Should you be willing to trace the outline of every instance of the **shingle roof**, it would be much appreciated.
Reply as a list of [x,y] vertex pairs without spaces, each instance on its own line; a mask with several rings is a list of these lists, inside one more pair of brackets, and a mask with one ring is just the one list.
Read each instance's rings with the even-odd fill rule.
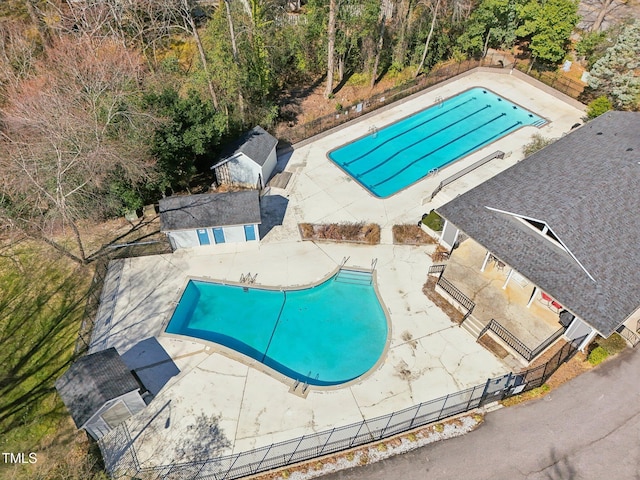
[[108,401],[139,389],[140,385],[121,359],[114,347],[79,358],[55,383],[55,387],[71,415],[77,427],[81,427]]
[[257,190],[245,190],[235,192],[167,197],[159,201],[161,228],[163,232],[169,231],[237,225],[260,224],[261,220],[259,200],[259,194]]
[[[515,269],[605,336],[609,335],[632,313],[640,307],[640,256],[638,252],[640,199],[640,114],[628,112],[609,112],[597,118],[475,188],[437,209],[439,214]],[[489,208],[532,218],[546,223],[575,258],[512,215],[495,211]]]
[[251,130],[247,132],[235,142],[230,145],[223,153],[222,158],[224,159],[232,156],[238,153],[243,153],[257,164],[263,166],[272,150],[277,145],[278,140],[258,125]]

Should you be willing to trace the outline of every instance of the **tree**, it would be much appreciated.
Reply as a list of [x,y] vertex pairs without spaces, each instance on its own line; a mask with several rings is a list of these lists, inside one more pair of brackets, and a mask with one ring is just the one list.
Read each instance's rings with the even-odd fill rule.
[[431,15],[431,22],[429,32],[427,36],[424,48],[419,65],[416,69],[414,77],[416,77],[420,74],[424,64],[429,48],[436,21],[438,17],[438,11],[440,4],[441,0],[436,0],[435,6],[433,4]]
[[610,110],[612,110],[613,106],[610,101],[607,97],[603,95],[595,99],[588,104],[587,109],[587,118],[592,119],[597,117],[605,113]]
[[622,109],[637,109],[640,102],[640,20],[637,20],[623,29],[617,39],[616,43],[607,50],[603,57],[596,62],[589,73],[588,84],[590,88],[611,98],[616,107]]
[[[4,223],[52,246],[79,263],[85,263],[88,259],[78,224],[82,219],[101,218],[112,214],[113,204],[123,200],[111,197],[111,182],[115,176],[132,187],[151,178],[153,166],[147,148],[152,120],[137,107],[138,83],[142,73],[141,59],[117,42],[106,39],[98,40],[82,36],[78,38],[64,37],[54,38],[42,58],[34,66],[34,73],[8,89],[8,102],[0,112],[3,120],[0,145],[0,171],[4,180],[0,186],[0,216]],[[75,249],[54,240],[54,233],[64,228],[70,228],[76,241]]]
[[457,44],[463,51],[474,54],[484,53],[485,45],[506,48],[512,47],[516,39],[516,31],[521,22],[517,15],[517,11],[522,5],[522,0],[483,0],[471,14],[464,30],[457,40]]
[[176,90],[167,87],[161,94],[151,94],[147,96],[147,103],[166,120],[156,130],[153,142],[152,151],[158,162],[158,169],[162,176],[160,185],[161,189],[181,190],[188,189],[193,178],[199,170],[206,170],[212,163],[222,138],[226,131],[226,117],[215,110],[211,104],[203,101],[196,91],[192,91],[185,97],[180,97]]
[[336,24],[336,8],[337,10],[336,0],[329,0],[329,15],[327,31],[328,42],[327,51],[327,76],[324,97],[328,98],[332,95],[333,89],[333,76],[334,72],[335,50]]
[[578,3],[573,0],[531,0],[519,9],[518,15],[522,22],[516,31],[517,36],[530,38],[529,48],[533,57],[546,63],[554,64],[562,61],[566,54],[570,36],[579,19],[577,12]]

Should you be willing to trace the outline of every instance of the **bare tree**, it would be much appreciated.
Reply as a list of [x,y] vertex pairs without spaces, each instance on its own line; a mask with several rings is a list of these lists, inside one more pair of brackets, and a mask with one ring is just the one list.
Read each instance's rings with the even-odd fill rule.
[[329,0],[328,36],[327,61],[327,80],[324,97],[329,98],[333,91],[333,79],[335,64],[335,48],[336,26],[336,19],[337,9],[336,0]]
[[[151,122],[136,111],[131,98],[136,94],[141,73],[141,59],[113,40],[97,40],[84,36],[80,38],[54,38],[45,57],[35,64],[35,74],[8,88],[9,103],[0,111],[3,120],[0,143],[0,171],[3,178],[0,208],[0,216],[5,223],[47,243],[79,263],[85,263],[88,257],[78,224],[80,220],[101,215],[109,206],[104,203],[113,176],[133,182],[146,178],[152,165],[146,149]],[[75,239],[75,248],[55,240],[54,234],[62,229],[70,228]]]

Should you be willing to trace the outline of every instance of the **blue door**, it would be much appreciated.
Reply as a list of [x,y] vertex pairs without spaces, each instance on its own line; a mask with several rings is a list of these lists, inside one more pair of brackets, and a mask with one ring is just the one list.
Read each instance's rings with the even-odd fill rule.
[[215,228],[213,229],[212,229],[214,237],[215,242],[216,244],[225,243],[225,239],[223,229],[221,228]]
[[244,226],[245,236],[247,241],[251,241],[256,240],[254,225],[246,225]]
[[209,245],[210,243],[209,237],[207,232],[206,229],[198,229],[197,232],[198,237],[200,245]]

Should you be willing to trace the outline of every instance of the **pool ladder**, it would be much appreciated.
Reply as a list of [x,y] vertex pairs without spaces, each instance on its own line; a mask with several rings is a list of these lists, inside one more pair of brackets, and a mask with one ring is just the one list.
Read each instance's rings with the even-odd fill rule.
[[[292,390],[293,390],[294,393],[298,387],[298,386],[302,384],[301,393],[302,395],[306,394],[307,389],[308,391],[309,384],[308,380],[302,383],[300,379],[297,379],[295,382]],[[310,370],[306,378],[310,380],[312,372]],[[319,378],[319,374],[316,374],[315,378],[316,382]]]
[[377,138],[378,130],[377,126],[375,125],[371,125],[368,130],[371,135],[373,138]]
[[250,272],[245,275],[246,274],[241,274],[239,282],[240,283],[254,284],[258,274],[256,272],[256,274],[252,276]]
[[440,107],[442,107],[444,102],[444,100],[442,96],[437,96],[434,101],[434,104],[439,104]]

